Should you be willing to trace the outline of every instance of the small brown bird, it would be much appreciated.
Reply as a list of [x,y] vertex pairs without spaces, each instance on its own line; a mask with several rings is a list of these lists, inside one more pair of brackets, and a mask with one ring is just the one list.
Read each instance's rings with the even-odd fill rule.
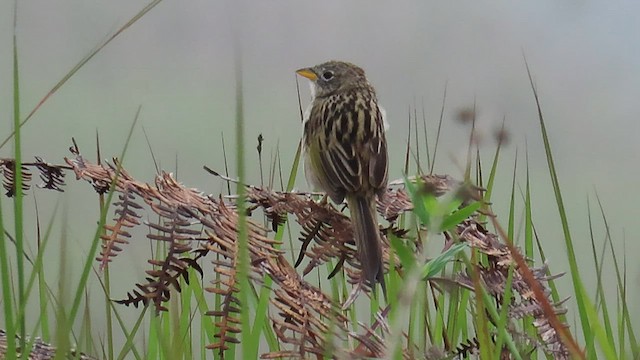
[[336,204],[340,204],[346,199],[351,215],[359,258],[362,265],[363,277],[372,287],[377,280],[384,287],[381,240],[375,211],[376,196],[382,196],[386,190],[388,178],[388,159],[383,110],[379,107],[375,91],[366,78],[364,70],[354,64],[338,61],[330,61],[313,67],[297,70],[298,74],[310,80],[313,99],[308,110],[304,125],[305,175],[311,185],[326,192]]

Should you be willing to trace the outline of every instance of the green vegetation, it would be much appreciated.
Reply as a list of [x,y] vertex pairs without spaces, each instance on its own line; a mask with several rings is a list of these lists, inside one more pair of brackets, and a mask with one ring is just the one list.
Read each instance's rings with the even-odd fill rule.
[[[515,163],[511,189],[494,189],[503,142],[498,142],[488,176],[483,174],[483,165],[471,131],[465,179],[459,182],[427,173],[395,175],[403,179],[380,205],[393,226],[383,230],[388,240],[387,296],[353,283],[358,278],[353,258],[342,257],[334,249],[349,251],[348,220],[339,210],[314,195],[292,193],[299,167],[300,145],[293,163],[283,165],[290,171],[282,192],[244,186],[245,150],[241,71],[238,67],[236,135],[237,197],[226,199],[200,197],[166,177],[160,182],[177,196],[167,200],[126,174],[127,145],[107,173],[88,171],[102,167],[75,153],[70,165],[75,170],[84,169],[83,179],[92,180],[100,210],[93,238],[86,245],[86,257],[80,261],[66,259],[68,220],[55,209],[41,234],[40,216],[31,218],[23,211],[33,166],[22,158],[21,128],[79,69],[159,2],[155,0],[71,69],[25,117],[20,113],[19,40],[13,36],[13,132],[0,147],[13,145],[13,160],[3,160],[3,175],[13,175],[14,197],[0,197],[0,269],[2,313],[0,328],[5,330],[6,345],[0,340],[0,358],[13,359],[36,348],[36,336],[58,348],[58,358],[82,352],[103,359],[165,359],[290,357],[374,356],[441,359],[462,355],[470,358],[497,359],[506,354],[515,359],[563,357],[594,359],[640,359],[640,354],[627,298],[626,262],[618,260],[604,210],[598,198],[599,217],[607,231],[603,245],[592,235],[593,270],[598,279],[594,294],[584,286],[585,269],[579,269],[545,123],[535,87],[531,83],[559,216],[562,224],[573,293],[557,288],[552,264],[545,268],[546,258],[531,212],[535,205],[527,174],[522,195],[524,211],[522,249],[515,248],[518,199]],[[128,231],[142,224],[149,227],[155,258],[140,262],[148,281],[137,284],[108,265],[127,247]],[[440,126],[434,148],[428,149],[426,126],[422,140],[414,116],[414,148],[407,139],[406,170],[412,154],[417,168],[434,170]],[[507,190],[511,195],[508,223],[499,225],[490,206],[493,193]],[[58,283],[46,281],[45,266],[53,247],[61,248]],[[607,298],[602,277],[604,262],[616,271],[616,298]],[[564,326],[576,316],[562,313],[562,299],[568,296],[577,304],[577,318],[569,330]],[[269,183],[285,183],[279,156],[273,157]],[[132,288],[125,298],[112,290],[116,281]],[[444,244],[446,249],[437,255],[426,251],[429,244]],[[124,305],[135,305],[137,318],[126,319]],[[55,179],[54,170],[67,171],[71,169],[53,166],[40,171]],[[24,228],[37,228],[38,239],[27,238]],[[103,290],[100,296],[87,290],[93,281]],[[63,223],[58,237],[52,231],[55,222]],[[137,111],[126,144],[141,110]],[[589,207],[589,224],[596,222]]]

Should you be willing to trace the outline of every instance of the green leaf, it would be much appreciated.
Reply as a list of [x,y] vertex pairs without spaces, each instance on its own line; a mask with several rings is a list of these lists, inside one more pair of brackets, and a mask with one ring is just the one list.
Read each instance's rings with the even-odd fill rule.
[[409,272],[415,265],[416,260],[412,250],[409,247],[404,241],[397,237],[391,237],[390,240],[391,246],[398,257],[403,268],[407,269]]
[[426,279],[432,277],[441,272],[448,263],[453,260],[458,253],[467,247],[467,243],[457,243],[450,248],[446,251],[442,253],[437,257],[431,260],[424,265],[422,271],[422,277]]
[[441,223],[440,230],[444,231],[452,229],[457,225],[466,219],[478,210],[481,206],[481,202],[473,202],[465,207],[454,212],[444,218]]

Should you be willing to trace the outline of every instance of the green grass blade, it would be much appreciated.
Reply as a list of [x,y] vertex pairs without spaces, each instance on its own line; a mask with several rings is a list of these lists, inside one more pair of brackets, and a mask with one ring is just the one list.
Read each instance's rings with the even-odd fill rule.
[[447,96],[447,91],[448,83],[445,84],[440,115],[436,137],[433,154],[433,156],[431,160],[431,164],[429,174],[433,174],[438,147],[439,142],[440,138],[443,121],[445,109],[446,100]]
[[16,332],[16,328],[14,322],[13,315],[15,311],[13,306],[14,304],[11,294],[11,275],[9,271],[9,260],[7,256],[7,248],[4,223],[3,220],[4,218],[2,212],[2,196],[0,196],[0,278],[2,282],[2,301],[4,317],[6,324],[7,343],[6,346],[7,347],[5,356],[10,359],[13,358],[17,358],[15,338]]
[[236,202],[238,218],[238,233],[237,237],[238,249],[238,258],[237,279],[239,287],[238,299],[242,305],[240,310],[241,320],[241,331],[242,336],[241,347],[243,358],[257,358],[257,354],[259,346],[259,339],[254,339],[250,337],[252,324],[251,319],[251,309],[249,305],[249,300],[252,295],[252,291],[249,275],[250,267],[249,260],[247,218],[245,200],[245,169],[244,146],[244,130],[243,95],[241,59],[239,52],[236,55],[236,91],[235,96],[236,104],[235,111],[236,133],[236,154],[237,174],[239,180],[236,191],[238,197]]
[[453,229],[457,225],[479,210],[481,206],[481,202],[474,202],[444,217],[441,226],[441,230],[445,231]]
[[[86,287],[88,278],[91,270],[100,241],[100,236],[106,221],[106,217],[115,192],[115,187],[116,181],[115,178],[110,187],[105,204],[101,209],[99,222],[95,232],[93,240],[81,273],[81,277],[76,289],[73,304],[69,316],[70,322],[74,321],[79,309],[83,293],[83,289]],[[138,120],[141,111],[141,107],[139,107],[136,113],[125,142],[123,149],[121,153],[115,175],[116,180],[120,173],[123,161],[129,145],[133,131]]]
[[191,305],[193,297],[192,288],[186,284],[185,280],[183,277],[180,281],[182,290],[178,299],[179,305],[179,331],[174,338],[179,339],[179,343],[182,349],[181,354],[182,358],[187,359],[194,359],[193,353],[194,349],[192,339],[193,341],[192,324],[192,312]]
[[526,174],[525,197],[525,216],[524,237],[524,241],[525,257],[529,259],[534,259],[533,234],[532,206],[531,201],[531,190],[530,183],[529,166],[529,162],[528,149],[525,153]]
[[16,32],[17,28],[17,10],[18,6],[17,1],[14,2],[13,25],[13,44],[12,48],[13,54],[13,118],[14,140],[14,207],[14,234],[16,245],[16,259],[18,283],[18,297],[17,304],[18,308],[17,325],[17,332],[20,336],[20,348],[24,349],[26,337],[25,310],[26,305],[25,290],[24,247],[23,200],[22,151],[20,125],[20,99],[19,70],[17,36]]
[[[500,151],[502,146],[502,142],[499,142],[497,146],[494,154],[491,168],[487,184],[485,187],[486,190],[483,197],[483,201],[486,203],[491,203],[491,199],[493,192],[496,174],[497,174],[497,168],[500,156]],[[481,223],[486,219],[486,215],[480,213],[479,220]],[[505,119],[503,117],[502,130],[504,130],[505,123]]]
[[[540,240],[537,234],[535,224],[532,224],[538,252],[540,255],[540,261],[543,263],[547,263],[547,259]],[[551,292],[551,299],[556,303],[560,302],[560,294],[557,288],[556,282],[555,278],[547,282],[550,288]],[[558,316],[560,320],[564,323],[566,323],[566,314],[559,314]],[[552,275],[550,271],[551,270],[547,270],[547,275]]]
[[606,359],[611,360],[621,359],[617,355],[615,349],[615,344],[610,342],[605,331],[600,321],[599,321],[597,312],[586,291],[583,284],[581,282],[577,285],[581,292],[582,301],[585,303],[585,309],[592,327],[594,335],[600,346],[600,348]]
[[0,148],[2,148],[15,134],[16,129],[18,129],[31,119],[32,117],[49,98],[53,95],[73,76],[88,62],[113,40],[130,27],[162,1],[163,0],[153,0],[142,9],[121,27],[113,34],[91,51],[83,58],[48,91],[48,92],[29,113],[26,118],[19,123],[19,127],[16,127],[12,133],[0,143]]
[[465,243],[461,243],[454,244],[454,245],[425,264],[422,269],[422,277],[426,279],[434,276],[444,270],[445,266],[456,258],[456,257],[460,252],[469,246]]
[[[267,322],[268,319],[267,312],[269,308],[272,280],[268,275],[263,279],[264,283],[260,290],[259,295],[257,298],[258,302],[256,307],[256,311],[252,328],[253,330],[250,334],[250,339],[259,339],[263,330],[266,331],[267,342],[271,350],[275,351],[279,350],[279,344],[273,331]],[[289,175],[287,182],[286,191],[290,191],[294,188],[300,162],[303,142],[299,141]],[[283,236],[288,224],[287,218],[284,223],[279,225],[273,240],[282,241]],[[299,89],[298,86],[298,100],[301,122],[303,119],[303,115]],[[293,254],[293,245],[291,237],[290,240],[290,246]],[[257,347],[255,355],[257,356]]]
[[[190,286],[194,294],[200,315],[201,327],[204,332],[204,337],[212,344],[215,340],[215,326],[211,316],[206,316],[207,312],[210,310],[208,306],[207,300],[204,295],[204,290],[201,281],[190,281]],[[190,275],[197,276],[196,272],[192,269],[190,269]]]
[[614,343],[614,337],[605,292],[602,275],[604,261],[604,257],[606,249],[606,243],[603,248],[601,258],[600,260],[596,250],[594,233],[593,228],[593,221],[591,213],[591,207],[589,199],[587,199],[587,207],[588,223],[592,253],[595,267],[596,277],[596,298],[595,303],[596,309],[601,309],[605,329],[609,343]]
[[[535,260],[534,247],[533,225],[532,212],[532,204],[531,195],[529,157],[528,148],[525,148],[525,154],[526,178],[524,208],[525,213],[524,220],[525,220],[524,227],[524,242],[525,258]],[[530,318],[526,317],[523,320],[523,327],[525,332],[531,336],[535,337],[537,336],[537,332]]]
[[550,176],[558,210],[563,230],[563,232],[572,281],[582,327],[582,331],[585,339],[587,339],[587,356],[594,359],[595,353],[595,349],[592,342],[588,340],[592,338],[592,327],[589,321],[589,317],[579,284],[581,283],[580,271],[577,262],[570,229],[560,187],[559,179],[556,170],[552,152],[538,95],[529,67],[525,58],[525,62],[530,83],[533,93],[537,110],[540,127]]
[[[511,304],[511,300],[513,295],[512,283],[513,277],[513,266],[510,266],[508,272],[507,279],[505,285],[505,293],[502,302],[498,320],[495,326],[499,329],[506,329],[508,324],[509,316],[509,304]],[[498,336],[496,343],[496,348],[501,349],[503,344],[506,339],[502,336]]]
[[[263,279],[264,283],[256,297],[257,302],[256,309],[256,313],[252,327],[253,331],[249,334],[251,339],[259,339],[263,330],[271,330],[267,323],[268,318],[267,313],[270,302],[272,280],[268,275]],[[269,345],[272,351],[277,351],[278,347],[278,343],[274,336],[270,338]]]
[[[422,117],[422,121],[424,137],[425,147],[427,162],[427,168],[431,170],[431,162],[429,144],[428,134],[427,127],[427,120],[425,110],[424,98],[422,98],[422,105],[421,109]],[[417,127],[416,130],[417,132]]]
[[517,166],[517,159],[518,153],[516,149],[514,160],[512,180],[511,186],[510,203],[509,207],[508,224],[508,228],[507,233],[510,239],[515,239],[515,210],[516,212],[515,203],[515,197]]
[[54,216],[50,220],[48,224],[43,237],[40,236],[39,215],[38,207],[36,201],[36,214],[38,241],[37,255],[33,267],[32,273],[26,287],[26,298],[29,298],[33,287],[37,279],[39,306],[40,311],[39,315],[40,335],[46,341],[51,340],[48,313],[49,298],[48,297],[48,286],[46,282],[43,261],[53,226],[59,203],[56,203],[53,212]]
[[411,151],[411,145],[410,147],[411,139],[411,135],[412,131],[411,126],[411,111],[409,107],[408,126],[408,131],[406,141],[405,159],[404,164],[403,173],[408,175],[409,171],[409,166],[410,162],[409,162]]
[[[51,338],[49,330],[48,307],[47,288],[44,271],[44,267],[42,265],[46,247],[49,241],[52,227],[54,222],[55,217],[54,215],[48,225],[43,240],[38,235],[38,253],[34,267],[34,273],[37,273],[38,289],[40,313],[40,331],[42,338],[47,341]],[[55,208],[57,208],[58,204],[57,202]],[[54,208],[54,214],[57,212]],[[38,213],[37,209],[35,213]]]
[[[125,344],[123,345],[123,349],[126,348],[128,352],[133,352],[133,356],[137,359],[142,359],[137,349],[133,344],[133,339],[137,333],[138,328],[139,327],[135,326],[133,331],[129,332],[125,325],[121,315],[118,310],[110,299],[107,299],[106,304],[104,304],[112,309],[107,312],[110,316],[115,316],[115,317],[126,340]],[[100,285],[102,289],[103,293],[107,293],[108,289],[107,285],[106,280],[100,277],[95,267],[93,270]],[[139,320],[144,319],[144,315],[147,311],[147,307],[145,306],[139,316],[138,322]],[[127,342],[131,341],[131,347]],[[114,356],[105,354],[105,359],[107,355],[108,356]],[[125,350],[121,350],[121,352]]]
[[125,325],[120,315],[117,311],[113,311],[121,327],[126,338],[125,342],[117,358],[119,360],[125,359],[128,354],[133,351],[133,354],[136,359],[141,359],[141,357],[138,353],[134,345],[134,338],[138,331],[144,319],[148,306],[145,306],[142,310],[138,317],[134,326],[130,332],[126,331]]
[[[627,301],[626,284],[620,271],[621,266],[618,261],[617,254],[613,245],[608,220],[605,214],[604,208],[597,192],[596,197],[598,202],[600,213],[604,223],[606,232],[606,240],[612,253],[612,257],[614,264],[614,268],[616,275],[617,285],[622,305],[622,317],[626,325],[629,336],[630,346],[632,350],[634,358],[640,358],[640,350],[633,326],[634,322],[630,319],[630,315]],[[626,278],[626,271],[623,276]]]

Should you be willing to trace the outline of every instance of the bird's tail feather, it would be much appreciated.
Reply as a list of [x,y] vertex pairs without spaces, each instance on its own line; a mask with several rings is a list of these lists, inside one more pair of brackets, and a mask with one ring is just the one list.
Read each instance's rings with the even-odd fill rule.
[[347,196],[347,201],[351,214],[355,240],[359,257],[362,267],[363,276],[373,288],[376,282],[380,282],[384,293],[385,288],[382,258],[382,249],[375,209],[375,195],[370,196]]

